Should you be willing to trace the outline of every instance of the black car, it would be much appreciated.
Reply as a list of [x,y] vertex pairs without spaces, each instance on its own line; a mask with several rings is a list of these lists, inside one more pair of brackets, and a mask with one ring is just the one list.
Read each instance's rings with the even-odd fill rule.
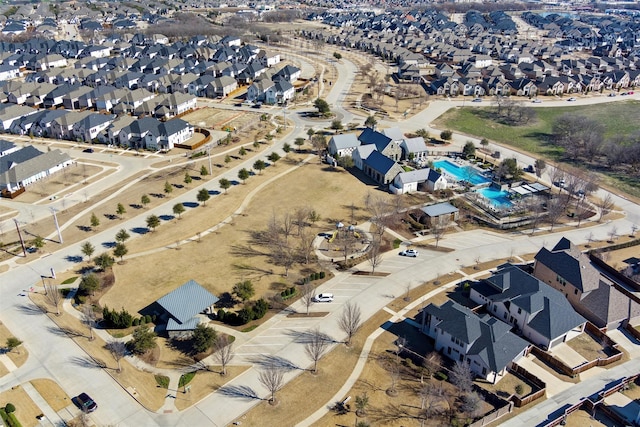
[[82,393],[76,397],[77,404],[83,412],[88,413],[95,411],[98,407],[94,400],[86,393]]

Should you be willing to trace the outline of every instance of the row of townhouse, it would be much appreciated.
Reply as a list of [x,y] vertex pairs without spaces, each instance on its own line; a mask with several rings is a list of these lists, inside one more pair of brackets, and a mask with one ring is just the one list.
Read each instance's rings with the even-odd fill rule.
[[[495,34],[487,29],[471,32],[462,24],[449,22],[447,17],[427,16],[419,25],[414,21],[403,21],[397,32],[374,31],[361,14],[348,12],[344,14],[330,12],[326,16],[346,15],[353,18],[353,23],[338,30],[307,30],[302,33],[307,38],[357,49],[388,59],[397,61],[399,78],[423,83],[426,90],[433,94],[453,96],[462,94],[471,96],[494,95],[511,95],[534,96],[540,94],[557,95],[569,93],[610,90],[619,90],[640,85],[640,50],[628,50],[625,55],[616,54],[616,49],[605,50],[593,48],[593,56],[587,57],[583,54],[575,57],[553,39],[544,39],[536,41],[512,38],[506,33]],[[383,19],[389,20],[397,19],[392,12]]]
[[[183,143],[194,136],[194,127],[186,121],[176,118],[170,120],[162,121],[154,117],[147,117],[139,118],[128,115],[103,114],[90,111],[36,110],[28,107],[9,105],[0,109],[0,120],[4,131],[17,134],[110,144],[139,149],[160,150],[170,150],[177,144]],[[12,112],[10,120],[3,116],[7,110],[22,110]]]

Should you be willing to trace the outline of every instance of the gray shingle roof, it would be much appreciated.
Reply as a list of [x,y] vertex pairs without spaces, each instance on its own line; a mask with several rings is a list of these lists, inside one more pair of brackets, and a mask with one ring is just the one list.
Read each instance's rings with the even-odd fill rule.
[[355,134],[349,133],[345,134],[333,135],[329,143],[333,142],[333,145],[335,145],[336,150],[340,150],[348,148],[354,148],[360,145],[360,142]]
[[480,317],[470,310],[452,301],[448,301],[439,307],[431,304],[424,309],[427,313],[441,320],[437,327],[463,342],[472,345],[467,352],[467,356],[476,355],[480,358],[495,372],[502,370],[519,354],[530,345],[525,340],[510,332],[511,326],[487,315]]
[[174,324],[179,330],[191,324],[197,325],[197,320],[193,323],[194,316],[216,303],[219,299],[193,280],[190,280],[181,286],[156,301],[173,319],[176,324],[170,323],[166,329],[170,331],[169,326]]
[[447,214],[458,212],[458,209],[449,203],[445,202],[440,203],[420,208],[424,213],[430,217],[436,217]]
[[512,265],[508,265],[484,281],[490,287],[477,287],[473,285],[475,290],[481,293],[490,300],[512,304],[530,314],[527,325],[548,339],[553,340],[587,321],[576,312],[563,294],[517,267]]

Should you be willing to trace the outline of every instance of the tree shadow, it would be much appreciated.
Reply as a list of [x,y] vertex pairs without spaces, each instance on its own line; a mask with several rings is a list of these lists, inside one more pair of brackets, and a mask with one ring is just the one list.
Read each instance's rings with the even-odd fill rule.
[[[302,344],[308,344],[314,341],[316,336],[315,330],[312,329],[300,331],[291,329],[286,331],[285,334],[290,336],[294,338],[294,342]],[[320,331],[320,336],[327,342],[334,344],[344,342],[342,341],[338,341],[326,334]]]
[[129,204],[129,208],[130,207],[137,210],[142,209],[142,205],[138,204]]
[[240,184],[240,182],[236,180],[230,180],[230,184],[233,186],[236,186]]
[[135,227],[131,229],[132,232],[137,234],[142,235],[147,234],[150,230],[146,227]]
[[217,390],[220,393],[225,396],[238,398],[248,400],[262,400],[252,388],[248,386],[225,385]]
[[72,356],[70,359],[71,363],[75,364],[77,366],[85,368],[103,369],[107,368],[107,364],[103,361],[93,358],[89,356],[82,356],[80,357],[76,356]]
[[216,190],[208,190],[208,194],[211,195],[219,195],[220,193],[220,191]]
[[253,279],[259,280],[263,277],[272,275],[274,274],[273,270],[268,270],[264,269],[254,266],[243,264],[233,264],[233,269],[237,271],[241,272],[242,276]]
[[92,228],[88,226],[80,225],[76,227],[83,232],[88,232],[92,231]]
[[199,206],[200,206],[200,204],[195,202],[184,202],[182,203],[185,208],[195,208]]
[[219,296],[219,300],[216,302],[215,306],[221,308],[233,308],[236,304],[236,300],[230,292],[224,292]]
[[160,193],[150,193],[151,196],[157,198],[164,198],[165,196],[164,194]]
[[111,214],[104,214],[104,218],[105,217],[110,220],[115,220],[119,218],[117,215]]
[[115,247],[116,246],[116,242],[114,241],[110,241],[112,242],[102,242],[101,245],[105,248],[110,249]]
[[20,312],[24,314],[31,315],[41,315],[47,311],[34,304],[22,304],[17,307]]
[[168,215],[164,214],[166,215],[159,215],[158,218],[163,221],[170,221],[176,218],[175,217],[174,215]]
[[270,355],[264,354],[252,357],[248,359],[253,364],[263,368],[275,367],[280,368],[286,371],[301,370],[305,370],[299,367],[289,360],[285,358],[275,355]]
[[46,328],[49,332],[55,335],[62,337],[85,337],[85,335],[73,329],[64,327],[54,327],[50,326]]

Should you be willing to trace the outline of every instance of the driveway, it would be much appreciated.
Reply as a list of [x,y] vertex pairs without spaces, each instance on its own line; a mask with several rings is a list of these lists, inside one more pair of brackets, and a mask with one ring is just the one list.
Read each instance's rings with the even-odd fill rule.
[[567,389],[575,384],[570,382],[566,382],[561,380],[544,368],[534,362],[535,357],[530,354],[528,356],[519,360],[517,364],[524,368],[529,372],[536,376],[546,384],[546,396],[551,397]]
[[550,352],[555,357],[563,362],[570,367],[574,368],[589,361],[569,346],[564,342],[553,347]]

